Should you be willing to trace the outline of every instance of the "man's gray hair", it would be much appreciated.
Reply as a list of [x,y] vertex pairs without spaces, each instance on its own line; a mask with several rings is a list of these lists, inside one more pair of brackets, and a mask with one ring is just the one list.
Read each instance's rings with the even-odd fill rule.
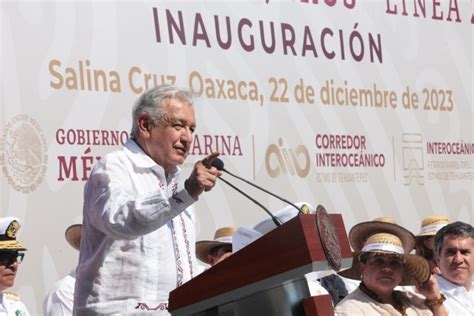
[[138,119],[141,113],[149,113],[154,123],[156,123],[161,119],[165,112],[165,108],[164,107],[166,99],[178,99],[182,102],[192,106],[193,104],[193,93],[188,90],[182,89],[169,85],[161,85],[156,87],[155,87],[148,90],[141,95],[133,107],[132,116],[132,128],[130,133],[130,137],[136,139],[138,135]]
[[442,250],[442,246],[445,236],[450,235],[463,238],[469,238],[474,239],[474,228],[470,224],[458,221],[456,221],[447,225],[443,227],[436,233],[435,240],[435,256],[440,256]]

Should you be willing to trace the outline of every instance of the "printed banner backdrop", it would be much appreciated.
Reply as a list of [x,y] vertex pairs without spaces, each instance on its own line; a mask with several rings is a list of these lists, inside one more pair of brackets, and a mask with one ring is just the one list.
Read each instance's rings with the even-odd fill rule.
[[[339,0],[312,0],[289,1],[260,0],[256,1],[195,1],[101,2],[1,1],[0,177],[1,216],[17,216],[23,221],[20,238],[29,248],[13,289],[20,295],[32,314],[40,314],[43,297],[55,282],[75,267],[78,255],[64,240],[65,227],[82,221],[83,188],[93,165],[101,156],[120,147],[128,137],[131,125],[131,109],[137,97],[146,89],[162,83],[174,84],[191,89],[198,97],[195,107],[198,125],[190,155],[183,169],[183,178],[188,175],[194,162],[214,151],[219,151],[227,169],[294,202],[305,201],[314,206],[321,204],[331,213],[343,213],[347,232],[355,223],[389,215],[416,234],[422,218],[433,213],[448,215],[451,220],[473,221],[474,142],[473,137],[473,8],[471,1]],[[198,239],[211,239],[216,228],[230,225],[251,227],[267,217],[263,211],[220,181],[212,191],[203,195],[197,203]],[[224,175],[275,213],[286,204]]]

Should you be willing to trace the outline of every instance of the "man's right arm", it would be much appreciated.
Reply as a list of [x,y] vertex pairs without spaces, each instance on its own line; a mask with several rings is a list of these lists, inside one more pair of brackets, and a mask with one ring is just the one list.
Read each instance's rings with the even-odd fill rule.
[[[111,159],[104,158],[94,169],[85,188],[84,210],[94,226],[105,234],[115,239],[134,239],[140,236],[151,232],[161,227],[183,211],[195,201],[186,191],[183,184],[178,184],[174,193],[160,189],[155,175],[150,175],[149,180],[146,175],[140,175],[143,179],[138,183],[132,183],[132,178],[124,163],[115,157]],[[151,190],[145,185],[148,181],[151,186],[156,185],[156,190]]]

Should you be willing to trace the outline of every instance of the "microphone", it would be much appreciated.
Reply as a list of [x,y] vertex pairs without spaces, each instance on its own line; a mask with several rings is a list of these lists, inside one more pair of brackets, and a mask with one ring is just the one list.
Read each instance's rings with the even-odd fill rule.
[[224,168],[224,164],[222,160],[218,158],[216,158],[212,163],[211,165],[220,171],[223,171],[228,174],[252,186],[276,198],[292,206],[297,210],[299,214],[304,214],[304,212],[293,203],[257,185],[230,172]]
[[224,170],[224,164],[222,160],[218,158],[215,158],[211,164],[211,167],[215,167],[217,170],[222,171]]

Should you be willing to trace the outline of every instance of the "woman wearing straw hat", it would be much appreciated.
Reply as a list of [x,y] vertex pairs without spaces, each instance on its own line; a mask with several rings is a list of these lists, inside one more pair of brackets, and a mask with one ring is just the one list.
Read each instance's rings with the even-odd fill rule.
[[[408,254],[413,248],[415,241],[414,235],[399,225],[381,222],[372,221],[358,224],[352,228],[349,234],[349,238],[352,246],[357,253],[356,260],[351,269],[341,272],[342,276],[361,280],[359,287],[336,306],[335,315],[447,315],[443,305],[445,298],[440,292],[436,280],[431,276],[428,263],[422,257]],[[414,293],[394,290],[397,285],[415,285],[417,289],[424,297]]]
[[415,253],[420,256],[424,257],[428,261],[432,273],[441,274],[434,256],[434,239],[437,231],[449,223],[448,217],[439,215],[433,215],[427,217],[422,220],[421,227],[419,234],[416,236]]

